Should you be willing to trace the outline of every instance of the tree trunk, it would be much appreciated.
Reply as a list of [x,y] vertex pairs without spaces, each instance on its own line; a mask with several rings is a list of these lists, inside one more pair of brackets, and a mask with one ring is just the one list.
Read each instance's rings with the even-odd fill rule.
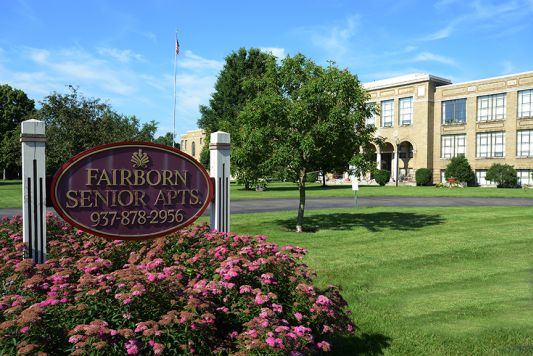
[[298,181],[299,195],[299,200],[298,213],[296,225],[296,232],[300,233],[303,232],[304,211],[305,209],[305,176],[306,178],[305,170],[300,171],[300,176]]
[[323,170],[322,175],[322,187],[325,187],[326,185],[326,174]]

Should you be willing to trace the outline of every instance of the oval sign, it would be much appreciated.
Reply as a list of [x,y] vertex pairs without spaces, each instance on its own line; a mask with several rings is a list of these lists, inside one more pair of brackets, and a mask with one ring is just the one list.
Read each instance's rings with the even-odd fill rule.
[[76,155],[64,164],[54,176],[51,187],[51,198],[56,211],[69,223],[89,233],[103,237],[122,240],[140,240],[153,238],[172,233],[194,222],[205,210],[211,201],[213,192],[212,182],[204,167],[192,157],[172,147],[146,142],[121,142],[98,146]]

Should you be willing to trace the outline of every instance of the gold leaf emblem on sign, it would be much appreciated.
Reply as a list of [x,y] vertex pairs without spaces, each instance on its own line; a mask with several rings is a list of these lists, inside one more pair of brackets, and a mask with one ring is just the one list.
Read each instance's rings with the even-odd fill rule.
[[133,153],[131,160],[131,163],[133,163],[133,167],[136,168],[146,168],[148,163],[149,163],[149,159],[148,155],[144,152],[142,152],[142,149],[139,149],[138,152]]

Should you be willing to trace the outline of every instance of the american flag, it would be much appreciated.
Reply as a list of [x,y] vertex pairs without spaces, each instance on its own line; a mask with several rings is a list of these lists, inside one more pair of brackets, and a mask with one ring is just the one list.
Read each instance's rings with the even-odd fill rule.
[[179,55],[180,51],[180,47],[179,42],[176,34],[176,55]]

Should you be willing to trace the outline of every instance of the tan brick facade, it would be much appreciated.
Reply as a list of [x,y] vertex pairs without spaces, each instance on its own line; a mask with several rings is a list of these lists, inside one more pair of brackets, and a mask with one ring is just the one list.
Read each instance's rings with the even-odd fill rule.
[[197,129],[199,130],[195,130],[189,131],[184,134],[180,136],[180,150],[192,156],[199,161],[200,155],[205,144],[205,134],[204,130]]
[[[448,80],[425,74],[414,74],[405,76],[368,83],[364,85],[370,94],[370,102],[377,104],[381,107],[381,114],[375,118],[376,134],[385,139],[385,146],[381,148],[377,147],[377,159],[379,168],[391,171],[391,180],[396,182],[396,160],[399,165],[398,172],[400,180],[407,181],[414,180],[414,174],[417,168],[433,168],[434,126],[434,102],[435,88],[441,85],[450,84]],[[386,114],[383,110],[384,102],[393,102],[393,107],[389,122],[391,126],[387,128]],[[406,123],[404,118],[409,116],[408,111],[401,108],[403,101],[411,101],[411,121]],[[400,155],[396,156],[399,145]]]
[[[385,138],[386,145],[384,149],[378,149],[378,165],[391,171],[391,180],[396,180],[396,154],[398,144],[400,153],[398,158],[399,168],[398,172],[400,180],[412,180],[417,168],[429,168],[433,170],[434,182],[441,182],[441,173],[454,155],[464,154],[475,171],[480,182],[484,184],[484,172],[494,163],[505,163],[515,166],[525,184],[533,184],[530,177],[533,170],[533,118],[530,112],[533,108],[533,104],[527,104],[533,100],[533,72],[529,72],[463,83],[453,84],[445,79],[425,74],[414,74],[365,84],[365,88],[370,92],[371,102],[381,105],[381,114],[375,118],[376,134]],[[411,123],[402,125],[401,101],[412,97],[412,116]],[[384,127],[384,121],[390,120],[389,100],[392,100],[392,127]],[[412,146],[412,159],[407,152]]]
[[[519,105],[519,93],[523,96],[531,97],[528,91],[533,89],[533,72],[515,74],[464,83],[454,84],[438,87],[435,94],[435,106],[434,125],[437,129],[434,134],[435,146],[433,157],[434,165],[434,182],[441,181],[441,174],[450,160],[443,158],[441,143],[443,135],[466,135],[466,157],[477,175],[486,170],[494,163],[503,163],[512,165],[515,169],[529,172],[523,176],[529,178],[533,169],[533,158],[528,154],[521,154],[517,145],[517,137],[528,130],[533,130],[533,117],[522,112],[525,108],[524,104]],[[443,124],[443,103],[466,98],[466,123]],[[496,137],[499,133],[503,133],[503,154],[490,152]],[[494,116],[495,107],[495,98],[499,98],[503,105],[500,109],[504,117]],[[482,146],[482,133],[493,141],[489,145],[489,149],[485,150]],[[483,99],[489,103],[488,117],[483,116]],[[530,179],[523,183],[530,184]]]

